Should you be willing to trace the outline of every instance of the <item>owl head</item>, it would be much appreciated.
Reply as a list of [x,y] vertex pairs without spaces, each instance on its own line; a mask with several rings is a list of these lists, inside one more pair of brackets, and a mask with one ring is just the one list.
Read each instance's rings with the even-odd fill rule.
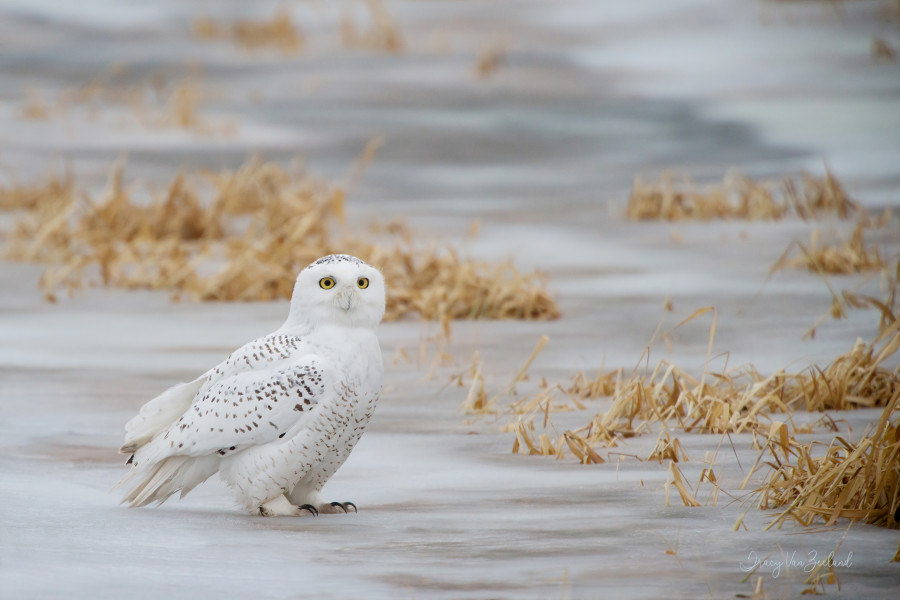
[[318,324],[336,324],[351,327],[363,327],[374,328],[382,319],[385,309],[385,284],[383,276],[378,270],[359,259],[349,255],[336,254],[320,258],[301,271],[297,278],[292,295],[289,322],[314,326]]

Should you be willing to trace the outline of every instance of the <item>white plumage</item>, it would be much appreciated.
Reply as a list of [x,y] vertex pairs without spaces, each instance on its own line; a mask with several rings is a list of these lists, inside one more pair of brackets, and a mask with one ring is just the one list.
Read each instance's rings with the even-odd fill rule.
[[133,506],[161,503],[178,491],[183,496],[218,471],[250,513],[268,516],[347,511],[354,503],[325,502],[320,493],[324,485],[348,457],[372,416],[380,391],[383,365],[375,330],[385,311],[384,277],[373,267],[349,255],[331,255],[315,261],[298,275],[287,320],[279,330],[242,346],[217,366],[191,382],[176,385],[143,406],[138,415],[126,424],[126,437],[120,452],[131,454],[129,472],[116,486],[131,485],[123,501]]

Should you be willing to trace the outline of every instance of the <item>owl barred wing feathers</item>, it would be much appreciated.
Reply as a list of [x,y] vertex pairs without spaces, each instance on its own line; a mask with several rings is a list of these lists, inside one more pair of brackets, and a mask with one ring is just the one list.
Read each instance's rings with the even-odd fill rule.
[[[324,374],[330,371],[302,340],[291,336],[271,335],[245,345],[207,375],[188,405],[181,407],[174,421],[170,420],[162,436],[155,441],[159,457],[165,457],[165,451],[199,457],[227,446],[263,444],[272,441],[288,429],[325,394]],[[146,460],[137,455],[132,464],[139,465]],[[126,444],[121,451],[133,451]]]
[[217,472],[235,491],[247,510],[254,514],[272,515],[346,511],[346,504],[323,502],[319,491],[347,457],[366,426],[379,395],[382,369],[381,356],[374,330],[384,311],[384,285],[380,272],[352,256],[330,261],[328,256],[312,264],[298,276],[289,316],[282,329],[242,346],[219,365],[192,382],[175,386],[145,405],[126,426],[126,440],[120,451],[131,454],[131,470],[118,485],[132,486],[123,501],[135,507],[163,501],[180,490],[182,496]]
[[155,435],[166,428],[189,408],[197,395],[203,395],[224,376],[231,376],[254,368],[260,361],[260,356],[269,362],[279,359],[287,359],[296,347],[299,338],[281,336],[273,334],[248,343],[235,351],[222,363],[191,382],[177,384],[143,406],[138,415],[125,424],[126,435],[124,444],[119,451],[123,453],[132,453],[145,444]]
[[[278,340],[263,338],[248,345],[231,355],[200,388],[188,407],[150,442],[134,450],[130,461],[134,474],[150,469],[165,471],[163,461],[173,457],[180,457],[174,463],[193,465],[181,459],[200,458],[216,454],[223,457],[248,448],[270,443],[303,426],[305,418],[328,393],[322,375],[327,371],[316,356],[308,354],[296,360],[285,354],[271,358],[259,353],[258,347],[264,345],[279,349]],[[177,491],[197,485],[213,474],[194,469],[194,478],[180,477],[175,484],[168,478],[148,478],[157,485],[138,487],[126,499],[133,507],[163,501]],[[254,370],[238,368],[232,375],[227,362],[238,358],[238,365],[245,365],[243,358],[256,357],[252,364],[258,365]],[[303,348],[304,344],[290,343],[292,349]],[[201,481],[192,480],[205,473]],[[270,359],[269,365],[259,364]]]

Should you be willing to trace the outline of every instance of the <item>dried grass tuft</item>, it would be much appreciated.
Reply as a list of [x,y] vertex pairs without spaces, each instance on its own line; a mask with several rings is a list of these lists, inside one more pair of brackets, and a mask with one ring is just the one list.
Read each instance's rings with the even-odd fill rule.
[[[858,339],[851,350],[839,356],[823,369],[812,365],[800,374],[788,375],[781,373],[774,375],[772,390],[779,395],[788,407],[810,411],[841,410],[886,406],[900,389],[900,367],[891,370],[882,366],[900,347],[900,322],[896,321],[883,331],[873,343],[867,344]],[[878,343],[885,340],[879,349]]]
[[[505,414],[510,416],[512,420],[500,430],[514,432],[524,424],[534,430],[534,419],[543,416],[543,429],[549,427],[551,413],[581,411],[587,408],[583,400],[592,400],[610,393],[622,371],[599,373],[595,379],[590,379],[582,373],[577,373],[569,387],[561,385],[549,385],[544,378],[541,382],[537,393],[513,400],[502,406],[501,401],[514,395],[516,384],[527,379],[527,371],[534,359],[548,341],[547,336],[542,336],[526,362],[505,389],[488,400],[483,391],[483,381],[479,381],[481,364],[477,352],[478,371],[472,382],[467,399],[463,406],[467,414],[479,415],[484,414],[498,415]],[[573,431],[569,431],[558,438],[553,454],[560,458],[565,455],[565,446],[581,448],[583,444],[600,437],[610,445],[615,445],[614,435],[601,431],[598,424]],[[582,449],[577,452],[572,452],[581,459],[592,454]],[[600,462],[590,457],[589,462]],[[588,438],[583,438],[579,433],[584,433]],[[481,410],[482,405],[488,409]]]
[[474,415],[497,414],[498,411],[496,401],[489,400],[485,390],[485,386],[484,379],[482,374],[483,362],[480,357],[480,354],[476,352],[472,360],[469,376],[471,380],[466,398],[460,408],[466,415]]
[[515,433],[515,437],[512,450],[513,454],[526,453],[530,455],[553,456],[557,455],[557,449],[547,434],[533,435],[534,427],[532,422],[519,419],[508,428]]
[[676,463],[680,461],[689,461],[690,459],[685,449],[677,438],[672,438],[666,430],[662,430],[652,451],[646,460],[651,461],[657,461],[660,465],[665,460],[669,460]]
[[691,488],[680,469],[676,464],[677,459],[669,459],[668,479],[665,485],[666,505],[670,507],[671,488],[675,488],[684,505],[688,507],[698,507],[704,504],[697,499],[702,485],[707,484],[711,488],[704,502],[707,506],[713,506],[717,504],[719,492],[722,490],[718,483],[718,479],[711,465],[702,469],[696,490]]
[[636,178],[626,208],[626,217],[632,221],[653,220],[666,220],[670,221],[726,219],[761,220],[780,220],[794,213],[804,219],[817,218],[825,214],[833,214],[846,219],[858,208],[856,203],[848,197],[835,177],[827,170],[822,178],[803,173],[799,179],[786,179],[782,183],[758,182],[734,172],[727,173],[722,183],[699,189],[685,174],[665,173],[659,183],[649,183]]
[[[850,409],[883,406],[900,391],[900,367],[892,370],[884,367],[884,363],[900,349],[900,323],[895,323],[870,344],[859,341],[847,352],[839,356],[824,368],[813,365],[802,371],[791,373],[780,371],[768,376],[761,375],[752,366],[718,372],[706,368],[696,377],[665,361],[661,361],[647,374],[633,373],[626,377],[618,377],[608,409],[594,415],[589,424],[577,430],[593,446],[615,446],[620,439],[643,434],[656,422],[688,432],[727,434],[761,430],[777,414],[786,415],[789,421],[793,410],[817,411]],[[532,398],[510,404],[515,414],[533,417],[543,410],[546,414],[574,408],[556,405],[551,412],[552,391],[562,386],[555,386]],[[675,458],[673,444],[662,437],[650,458]],[[687,322],[712,309],[700,309],[682,323]],[[710,349],[715,331],[715,321],[710,332]],[[530,412],[514,410],[519,406],[526,406]],[[533,405],[535,398],[539,398],[544,404]]]
[[881,347],[859,341],[846,353],[839,356],[825,368],[812,366],[799,373],[778,372],[765,378],[751,367],[718,373],[705,370],[699,379],[662,360],[649,375],[629,377],[616,389],[611,406],[606,412],[594,418],[605,430],[626,434],[637,431],[643,423],[664,422],[688,432],[715,433],[730,433],[756,429],[761,426],[761,419],[772,413],[791,414],[792,410],[820,411],[882,406],[900,389],[900,372],[884,368],[882,364],[900,348],[900,333],[896,324],[878,339],[887,339]]
[[634,376],[626,380],[614,395],[612,404],[599,420],[609,430],[627,432],[639,431],[641,423],[670,422],[687,432],[696,431],[702,433],[730,433],[753,427],[762,412],[787,410],[776,394],[762,394],[766,381],[751,369],[735,373],[719,373],[705,372],[699,379],[673,365],[663,361],[647,376]]
[[[549,337],[545,335],[540,338],[523,365],[506,386],[499,392],[489,399],[484,390],[484,380],[482,374],[483,363],[477,351],[473,357],[469,371],[471,382],[468,395],[461,408],[467,414],[498,414],[499,400],[514,395],[517,384],[527,378],[527,370],[549,341]],[[512,404],[512,412],[519,415],[532,415],[541,408],[541,402],[546,398],[549,403],[551,396],[548,392],[539,396],[537,400],[526,398]]]
[[75,197],[74,179],[69,172],[62,176],[51,173],[45,181],[30,186],[12,185],[0,186],[0,211],[41,211],[51,213],[56,206],[73,202]]
[[802,173],[799,179],[785,179],[783,183],[784,193],[788,203],[801,218],[805,220],[819,218],[824,215],[834,215],[842,219],[848,219],[860,209],[858,203],[849,197],[838,180],[830,170],[826,168],[824,177],[817,177],[807,173]]
[[170,124],[183,129],[199,129],[203,127],[203,122],[198,113],[198,106],[200,99],[200,91],[196,85],[182,82],[174,87],[165,105],[163,124]]
[[649,183],[635,179],[626,210],[628,220],[664,220],[675,221],[693,219],[703,220],[737,218],[752,220],[770,220],[783,218],[787,212],[786,202],[778,201],[769,184],[759,183],[735,173],[728,173],[722,185],[709,186],[704,190],[698,190],[688,176],[665,172],[660,183]]
[[[381,0],[364,0],[360,2],[344,4],[340,27],[342,43],[348,49],[393,53],[401,53],[404,49],[404,42],[402,33],[394,18]],[[357,18],[359,11],[355,9],[354,4],[363,8],[362,20]]]
[[8,237],[4,255],[9,259],[48,263],[41,283],[50,298],[62,287],[72,292],[86,285],[170,290],[196,301],[251,301],[289,298],[297,272],[321,255],[339,252],[354,254],[381,268],[389,282],[386,319],[417,315],[449,325],[449,319],[552,319],[560,315],[539,274],[520,274],[510,262],[497,264],[461,258],[451,247],[416,243],[409,235],[382,244],[343,233],[345,191],[342,187],[253,158],[234,172],[177,175],[161,194],[146,190],[142,196],[124,183],[122,165],[114,169],[106,192],[98,199],[74,192],[72,184],[55,180],[30,188],[9,188],[2,193],[3,203],[27,208]]
[[129,84],[117,77],[128,71],[123,65],[112,65],[103,73],[77,88],[63,91],[52,100],[46,101],[37,96],[31,95],[20,112],[23,118],[46,120],[56,117],[66,116],[79,109],[88,120],[96,120],[100,109],[106,107],[123,107],[128,108],[137,123],[151,129],[181,129],[204,134],[233,134],[235,129],[234,122],[213,123],[202,117],[200,109],[206,95],[198,82],[190,77],[168,83],[157,74]]
[[567,393],[578,398],[594,400],[600,397],[609,396],[613,395],[616,391],[618,385],[623,376],[623,369],[618,369],[613,371],[604,373],[597,373],[593,379],[589,378],[581,371],[573,376],[571,385],[566,390]]
[[670,490],[674,487],[683,503],[686,507],[698,507],[702,505],[696,498],[696,492],[690,489],[684,478],[683,474],[677,466],[674,461],[669,461],[669,479],[665,485],[666,501],[666,506],[670,506]]
[[606,462],[593,448],[591,443],[583,437],[572,431],[567,431],[563,434],[563,438],[567,446],[576,458],[578,458],[581,464],[600,464]]
[[384,249],[373,246],[361,249],[358,255],[367,257],[381,267],[387,279],[396,289],[389,298],[388,312],[394,319],[415,313],[426,319],[444,321],[450,319],[504,319],[549,320],[560,317],[555,303],[544,287],[543,279],[538,273],[520,274],[511,262],[495,263],[461,258],[451,247],[420,248],[410,244],[402,244]]
[[493,75],[496,71],[506,60],[506,48],[504,43],[499,40],[495,40],[479,50],[476,60],[474,69],[477,77],[481,79],[486,79]]
[[286,54],[295,54],[302,50],[304,43],[304,37],[293,21],[288,11],[281,9],[269,19],[257,20],[240,20],[230,24],[223,24],[211,19],[197,19],[193,25],[193,33],[197,38],[208,41],[227,40],[248,51],[274,50]]
[[21,118],[26,120],[43,121],[50,119],[53,112],[53,107],[44,100],[39,94],[32,92],[20,110],[20,114]]
[[896,322],[898,317],[897,300],[900,289],[900,258],[897,258],[892,270],[885,269],[881,271],[882,279],[882,287],[885,291],[884,297],[880,298],[858,293],[858,290],[871,279],[866,279],[853,290],[841,290],[840,294],[836,293],[823,273],[819,273],[832,296],[832,306],[822,315],[804,335],[804,339],[813,339],[819,326],[829,318],[836,320],[846,318],[849,310],[854,309],[876,309],[880,315],[878,327],[881,334]]
[[[588,455],[582,442],[592,449],[616,447],[620,440],[644,434],[655,423],[689,432],[726,434],[763,431],[775,414],[785,415],[789,423],[794,410],[816,411],[837,410],[884,406],[900,392],[900,367],[891,370],[882,365],[900,349],[900,322],[894,322],[869,345],[858,339],[855,345],[824,368],[814,365],[800,372],[779,371],[766,377],[758,373],[752,366],[718,372],[705,368],[698,378],[665,361],[660,361],[652,371],[624,376],[621,370],[600,374],[593,380],[579,372],[569,386],[542,382],[537,393],[502,403],[513,394],[516,383],[526,379],[528,366],[542,347],[543,337],[526,363],[503,392],[488,398],[481,375],[482,364],[477,354],[470,371],[471,383],[463,409],[469,415],[510,415],[511,421],[500,430],[517,434],[514,452],[525,451],[564,458],[566,446],[583,462]],[[529,433],[535,430],[535,419],[543,417],[543,430],[551,426],[550,413],[586,410],[584,402],[604,395],[612,395],[609,407],[593,416],[587,425],[567,432],[552,445],[528,444]],[[683,448],[664,428],[648,460],[688,460]],[[710,312],[714,315],[708,344],[711,353],[716,327],[715,310],[709,307],[698,310],[679,325]],[[836,432],[834,420],[826,415],[819,422]],[[810,426],[794,427],[794,431],[811,432]],[[715,481],[710,480],[716,495],[720,489]]]
[[755,491],[760,494],[759,507],[763,509],[786,507],[767,527],[779,526],[789,518],[807,527],[819,519],[830,525],[843,518],[895,529],[900,528],[900,388],[883,410],[874,432],[853,443],[837,435],[821,456],[816,456],[814,449],[818,444],[803,444],[789,436],[784,423],[774,423],[752,472],[756,471],[762,457],[768,455],[769,460],[762,465],[771,468],[762,486]]
[[535,426],[533,421],[520,417],[504,429],[515,434],[512,450],[512,454],[524,454],[546,456],[554,456],[560,460],[564,458],[567,450],[582,464],[601,464],[607,461],[596,452],[589,440],[573,431],[566,431],[554,442],[547,433],[535,434]]
[[[878,247],[868,248],[864,241],[862,224],[858,224],[849,239],[843,239],[837,244],[829,245],[821,243],[821,232],[815,229],[811,234],[808,247],[796,241],[790,244],[769,272],[773,273],[788,268],[802,268],[822,274],[854,274],[884,269],[886,265]],[[791,251],[796,248],[800,251],[800,256],[790,257]]]

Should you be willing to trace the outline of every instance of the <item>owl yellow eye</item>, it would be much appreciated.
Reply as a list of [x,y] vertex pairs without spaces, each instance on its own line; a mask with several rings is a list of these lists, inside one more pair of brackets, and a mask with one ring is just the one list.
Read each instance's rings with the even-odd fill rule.
[[367,278],[362,277],[357,280],[357,284],[360,289],[366,289],[369,285],[369,279]]
[[330,277],[325,277],[319,280],[319,284],[322,289],[332,289],[335,285],[335,280]]

